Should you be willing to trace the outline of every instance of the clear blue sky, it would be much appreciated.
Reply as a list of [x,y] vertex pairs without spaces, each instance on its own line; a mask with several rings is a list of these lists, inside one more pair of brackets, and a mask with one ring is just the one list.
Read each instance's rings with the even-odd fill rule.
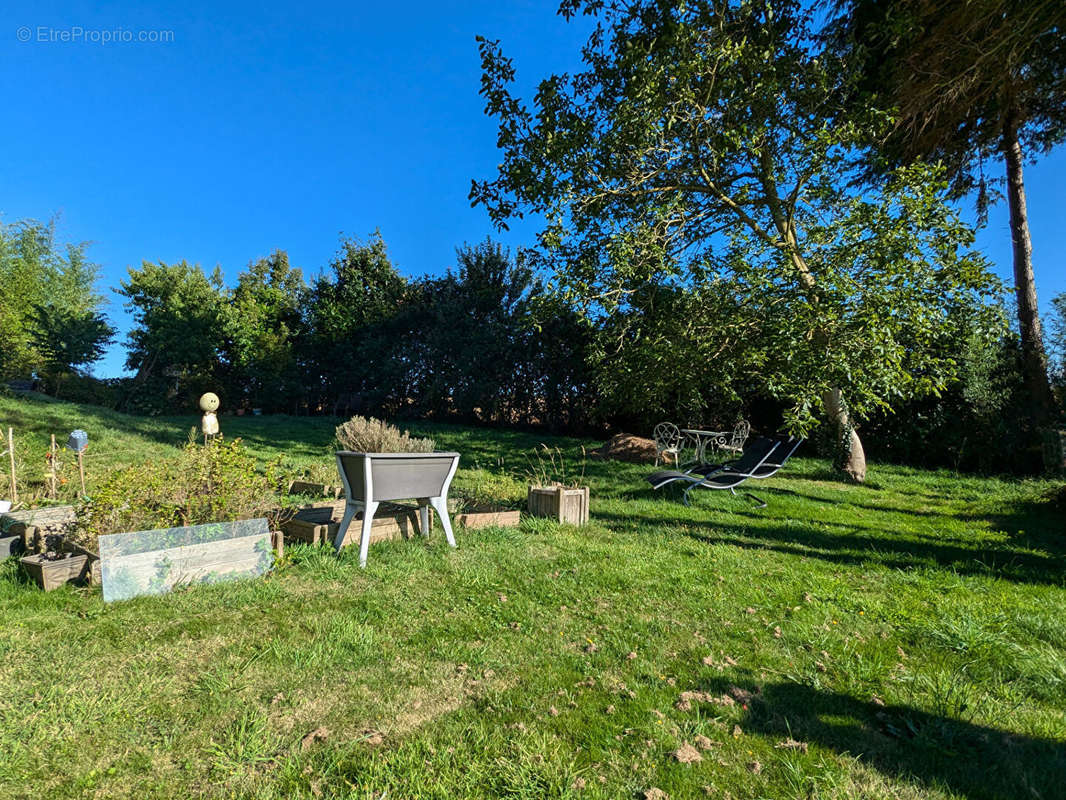
[[[575,69],[586,27],[556,18],[554,0],[481,0],[368,4],[153,3],[150,8],[127,1],[23,4],[19,12],[7,14],[0,34],[5,120],[0,129],[0,214],[5,221],[58,215],[61,240],[89,242],[106,287],[116,286],[128,267],[149,260],[198,262],[208,270],[220,264],[230,282],[249,261],[280,247],[310,276],[329,263],[341,233],[364,236],[379,227],[400,270],[410,275],[441,271],[453,262],[455,246],[493,233],[485,211],[468,207],[470,178],[490,176],[497,162],[494,125],[483,115],[475,34],[502,39],[526,89],[550,71]],[[1040,302],[1066,289],[1066,247],[1062,235],[1066,156],[1061,149],[1027,170]],[[979,242],[1005,278],[1011,274],[1005,205],[996,206]],[[104,377],[121,373],[125,352],[117,345],[95,371]],[[137,36],[142,32],[167,32],[170,42],[85,41],[90,38]],[[512,246],[531,243],[533,228],[520,225],[502,239]],[[124,332],[129,320],[113,295],[108,313]]]

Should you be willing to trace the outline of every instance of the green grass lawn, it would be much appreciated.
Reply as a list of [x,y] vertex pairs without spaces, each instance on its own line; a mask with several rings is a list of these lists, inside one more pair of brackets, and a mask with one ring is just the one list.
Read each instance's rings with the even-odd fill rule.
[[[1042,499],[1050,483],[976,478],[874,465],[866,487],[840,485],[820,460],[801,457],[787,473],[760,485],[765,510],[724,494],[697,493],[692,508],[652,492],[642,480],[647,467],[590,461],[592,524],[579,529],[531,519],[515,530],[458,531],[459,549],[450,551],[438,529],[431,540],[375,544],[366,571],[357,567],[357,553],[297,547],[267,579],[196,588],[104,606],[97,590],[67,588],[47,595],[29,586],[11,560],[0,566],[0,796],[35,798],[436,798],[503,797],[640,798],[656,787],[671,798],[1064,798],[1066,787],[1066,515]],[[90,487],[108,468],[174,452],[196,420],[129,418],[96,409],[0,398],[0,424],[17,427],[30,475],[35,441],[80,425],[91,433]],[[223,417],[224,433],[242,437],[266,459],[280,453],[302,464],[327,462],[333,420]],[[460,483],[500,468],[521,475],[538,436],[445,426],[411,425],[464,455]],[[578,441],[552,440],[573,453]]]

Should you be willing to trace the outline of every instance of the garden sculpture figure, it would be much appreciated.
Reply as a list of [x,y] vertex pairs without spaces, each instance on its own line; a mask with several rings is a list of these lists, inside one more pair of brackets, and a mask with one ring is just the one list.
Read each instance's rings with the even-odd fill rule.
[[218,396],[214,393],[208,392],[201,396],[199,403],[200,409],[204,412],[201,425],[205,440],[205,444],[208,437],[218,435],[220,430],[216,414],[220,403]]

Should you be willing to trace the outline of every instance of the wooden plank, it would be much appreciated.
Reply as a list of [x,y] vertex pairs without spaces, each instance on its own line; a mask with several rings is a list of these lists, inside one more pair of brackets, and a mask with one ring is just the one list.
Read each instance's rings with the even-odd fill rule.
[[272,567],[274,559],[270,533],[265,519],[112,535],[100,537],[101,573],[105,603],[142,595],[164,593],[179,585],[212,582],[240,577],[252,577],[262,575]]
[[455,523],[468,529],[474,529],[488,527],[512,527],[520,524],[520,512],[516,510],[498,509],[473,509],[469,511],[459,512],[454,515]]

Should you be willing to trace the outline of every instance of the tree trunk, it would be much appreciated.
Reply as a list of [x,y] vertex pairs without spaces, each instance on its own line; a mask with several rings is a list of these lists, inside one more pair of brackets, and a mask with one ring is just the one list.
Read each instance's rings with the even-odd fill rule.
[[836,430],[838,446],[840,450],[840,465],[844,472],[854,481],[860,483],[864,482],[866,474],[866,459],[863,446],[842,400],[841,389],[834,389],[825,393],[822,398],[826,413]]
[[[866,475],[866,460],[864,448],[843,402],[841,388],[834,388],[824,393],[822,397],[823,405],[830,422],[835,428],[839,465],[850,479],[858,483],[863,483]],[[791,257],[800,277],[801,284],[809,291],[815,289],[815,282],[804,259],[797,249],[795,238],[791,231],[785,230],[785,237],[790,246]]]
[[1051,405],[1051,397],[1047,371],[1047,359],[1043,344],[1032,260],[1032,247],[1028,223],[1023,176],[1023,158],[1017,130],[1017,115],[1011,111],[1005,121],[1002,145],[1006,162],[1007,190],[1013,250],[1013,267],[1022,350],[1024,376],[1029,395],[1031,420],[1036,430],[1048,424]]

